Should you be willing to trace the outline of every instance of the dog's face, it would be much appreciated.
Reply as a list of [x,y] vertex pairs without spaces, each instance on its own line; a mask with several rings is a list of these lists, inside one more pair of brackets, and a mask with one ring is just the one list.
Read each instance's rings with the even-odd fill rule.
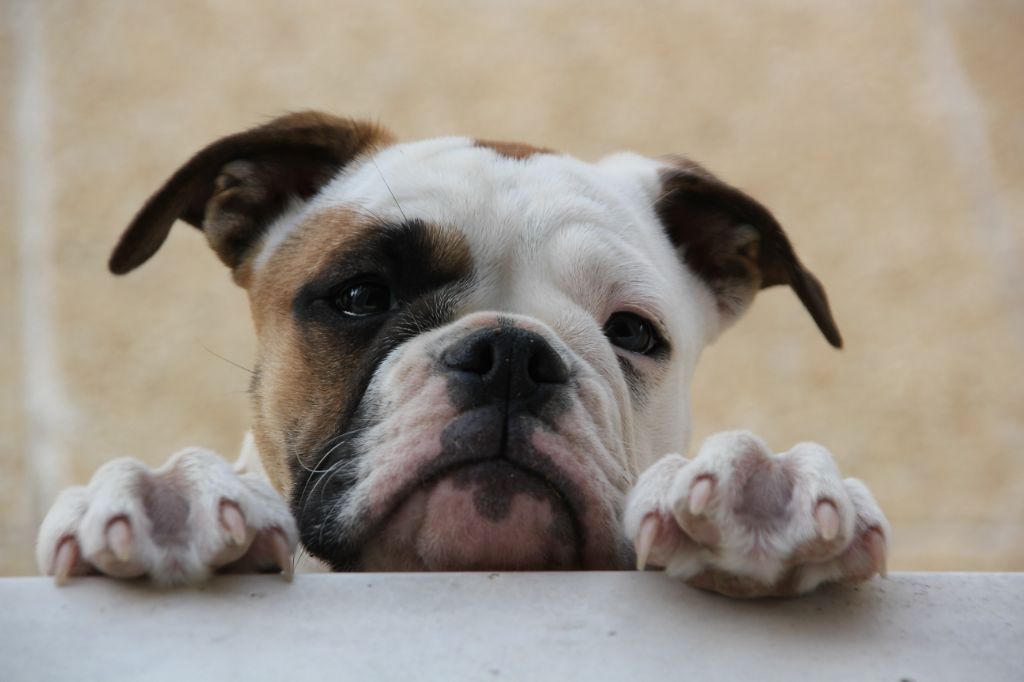
[[256,431],[261,451],[272,456],[293,498],[306,546],[338,566],[410,569],[614,567],[623,559],[616,540],[620,505],[639,470],[642,454],[680,449],[686,436],[688,377],[706,334],[717,326],[712,295],[694,283],[671,249],[651,208],[660,191],[656,166],[632,156],[595,166],[550,153],[514,159],[462,137],[393,146],[355,163],[316,196],[273,224],[252,257],[249,287],[260,345]]
[[213,144],[190,161],[151,199],[125,235],[110,264],[116,272],[128,271],[153,254],[177,216],[202,228],[214,249],[249,293],[260,349],[253,389],[256,440],[271,480],[292,502],[305,548],[337,569],[404,570],[619,568],[631,559],[618,530],[622,503],[637,475],[655,456],[684,449],[689,433],[689,382],[699,351],[744,310],[759,288],[780,282],[792,285],[832,343],[840,342],[819,284],[803,269],[778,225],[763,207],[689,162],[621,154],[592,165],[544,150],[453,137],[398,145],[378,128],[305,113]]

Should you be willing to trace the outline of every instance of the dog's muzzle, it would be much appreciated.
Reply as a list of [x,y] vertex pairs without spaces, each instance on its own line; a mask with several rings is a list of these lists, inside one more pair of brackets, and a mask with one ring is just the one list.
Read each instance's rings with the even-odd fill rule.
[[449,399],[457,414],[440,428],[440,450],[419,473],[415,487],[407,491],[385,527],[378,546],[388,557],[389,564],[404,567],[440,570],[543,569],[580,567],[586,532],[580,519],[585,502],[577,480],[567,473],[557,455],[537,444],[540,433],[558,433],[558,423],[571,398],[573,374],[569,364],[542,334],[501,322],[457,337],[436,356],[435,372],[446,382]]

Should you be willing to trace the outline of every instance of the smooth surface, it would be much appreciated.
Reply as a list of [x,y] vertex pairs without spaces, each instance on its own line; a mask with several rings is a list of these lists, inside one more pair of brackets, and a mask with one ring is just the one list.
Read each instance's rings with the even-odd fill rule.
[[1024,681],[1024,574],[900,574],[856,588],[831,588],[803,599],[742,602],[696,591],[656,573],[306,574],[289,584],[270,576],[219,578],[205,588],[162,592],[142,584],[86,578],[58,590],[48,578],[0,579],[0,680],[7,682],[58,680],[401,680],[684,680],[975,681]]

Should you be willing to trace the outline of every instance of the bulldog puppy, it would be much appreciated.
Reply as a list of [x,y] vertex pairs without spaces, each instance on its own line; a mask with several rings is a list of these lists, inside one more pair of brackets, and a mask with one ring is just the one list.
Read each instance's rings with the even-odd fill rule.
[[337,571],[620,569],[655,565],[694,585],[737,596],[797,594],[828,581],[860,581],[884,570],[890,527],[863,483],[841,477],[827,449],[807,442],[775,455],[752,433],[724,433],[709,439],[691,460],[681,456],[691,436],[689,384],[700,352],[747,309],[759,288],[790,285],[830,344],[842,346],[823,288],[799,260],[779,224],[761,204],[684,158],[616,154],[591,165],[544,148],[452,137],[399,145],[378,126],[306,111],[218,141],[197,153],[151,197],[124,233],[109,262],[113,273],[125,274],[154,256],[177,218],[196,226],[248,294],[259,347],[251,390],[255,419],[241,462],[233,468],[209,450],[185,449],[156,471],[128,458],[106,464],[87,486],[64,490],[40,527],[38,567],[58,579],[95,572],[121,578],[145,575],[161,583],[196,582],[218,571],[289,571],[296,544]]

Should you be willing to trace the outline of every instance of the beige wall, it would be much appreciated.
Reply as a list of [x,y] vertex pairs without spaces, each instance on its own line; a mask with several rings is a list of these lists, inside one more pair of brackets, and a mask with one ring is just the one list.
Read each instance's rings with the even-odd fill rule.
[[1019,2],[617,2],[561,0],[527,2],[149,1],[6,1],[0,21],[0,123],[0,469],[0,573],[29,572],[35,526],[58,486],[81,481],[110,456],[132,454],[155,464],[181,446],[200,443],[232,455],[247,424],[246,374],[216,355],[246,364],[254,350],[243,297],[193,230],[179,226],[154,262],[120,280],[105,273],[105,259],[120,229],[152,189],[199,145],[288,110],[311,107],[380,119],[405,139],[450,133],[529,141],[592,158],[617,149],[686,153],[765,201],[783,221],[805,260],[826,282],[848,347],[838,354],[824,344],[790,292],[772,289],[704,358],[695,388],[697,438],[725,428],[753,428],[779,449],[809,438],[830,445],[845,471],[869,482],[894,523],[896,569],[1024,569],[1024,68],[1024,5]]

